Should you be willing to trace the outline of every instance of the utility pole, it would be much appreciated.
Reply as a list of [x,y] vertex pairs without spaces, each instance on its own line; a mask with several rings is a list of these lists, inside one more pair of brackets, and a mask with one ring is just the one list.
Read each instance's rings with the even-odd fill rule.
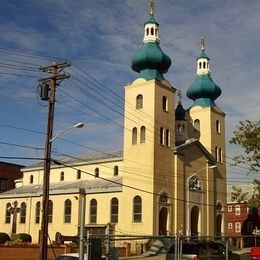
[[49,193],[50,179],[51,157],[51,152],[53,133],[54,113],[56,88],[62,80],[69,78],[69,75],[60,72],[65,68],[71,65],[67,61],[58,63],[55,62],[48,66],[38,68],[42,71],[51,74],[50,77],[39,79],[41,91],[40,95],[41,99],[49,102],[48,115],[47,128],[45,148],[44,161],[43,183],[42,188],[42,217],[41,221],[40,242],[40,260],[48,260],[48,230],[49,208]]

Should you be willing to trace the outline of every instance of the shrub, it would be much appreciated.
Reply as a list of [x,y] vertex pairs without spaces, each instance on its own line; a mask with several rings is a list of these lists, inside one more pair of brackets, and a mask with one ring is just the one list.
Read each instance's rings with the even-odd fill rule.
[[29,243],[27,242],[31,243],[32,240],[31,235],[30,235],[26,233],[19,233],[17,239],[22,241],[24,243]]
[[8,234],[3,232],[0,232],[0,244],[4,244],[6,241],[10,241],[10,238]]

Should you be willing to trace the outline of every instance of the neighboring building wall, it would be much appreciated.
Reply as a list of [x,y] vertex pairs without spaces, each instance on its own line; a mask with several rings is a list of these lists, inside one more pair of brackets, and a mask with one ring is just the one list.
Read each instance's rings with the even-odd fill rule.
[[22,178],[23,174],[22,176],[21,168],[24,167],[20,165],[3,162],[0,162],[0,192],[5,192],[3,191],[9,190],[15,188],[15,180],[18,179]]
[[250,209],[247,205],[247,203],[233,203],[233,202],[227,204],[227,236],[230,237],[253,236],[250,238],[251,237],[246,238],[243,240],[245,244],[252,245],[254,244],[254,230],[258,229],[259,231],[260,227],[260,205],[258,208]]
[[251,235],[256,227],[260,230],[260,205],[257,209],[252,209],[248,208],[247,203],[228,203],[227,206],[227,222],[228,227],[227,231],[227,235],[230,236]]

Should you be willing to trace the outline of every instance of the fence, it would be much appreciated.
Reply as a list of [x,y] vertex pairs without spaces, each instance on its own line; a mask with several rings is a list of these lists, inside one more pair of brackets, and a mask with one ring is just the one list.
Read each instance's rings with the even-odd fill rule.
[[[221,237],[196,237],[174,236],[142,236],[120,235],[100,235],[94,234],[89,236],[92,238],[99,239],[101,242],[101,247],[102,255],[105,255],[108,259],[129,258],[127,257],[136,258],[140,258],[140,256],[146,257],[147,256],[153,256],[162,254],[166,254],[170,247],[174,245],[175,249],[174,251],[176,255],[175,259],[181,259],[180,256],[182,252],[182,245],[183,241],[188,241],[192,240],[197,241],[215,241],[222,244],[226,247],[226,251],[232,251],[241,249],[245,247],[260,246],[260,237],[252,235],[252,236]],[[91,245],[91,240],[86,240],[86,247],[90,248],[96,245]]]

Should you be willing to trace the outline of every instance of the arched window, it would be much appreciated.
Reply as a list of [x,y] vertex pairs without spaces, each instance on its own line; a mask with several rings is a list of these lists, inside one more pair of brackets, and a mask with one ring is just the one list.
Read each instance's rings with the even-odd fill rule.
[[216,132],[219,133],[221,132],[220,125],[220,123],[218,119],[216,122]]
[[65,199],[64,206],[64,223],[71,223],[71,215],[72,207],[71,200],[67,199],[66,201]]
[[200,131],[200,120],[199,119],[195,119],[194,122],[194,128],[196,131]]
[[64,172],[62,172],[64,171],[60,172],[60,181],[64,181]]
[[26,203],[22,202],[20,206],[20,223],[24,224],[25,222],[26,224]]
[[146,36],[150,35],[149,34],[149,28],[147,28],[146,31]]
[[135,196],[133,200],[133,222],[136,223],[140,223],[142,220],[142,200],[140,196]]
[[156,27],[155,32],[155,34],[158,38],[158,29]]
[[164,130],[162,126],[160,129],[160,145],[164,145]]
[[30,184],[33,184],[33,175],[30,175]]
[[111,215],[110,222],[113,223],[118,223],[118,199],[114,197],[114,198],[111,199]]
[[114,166],[114,176],[118,176],[119,169],[118,166]]
[[81,179],[81,170],[78,169],[77,172],[77,179]]
[[168,100],[166,96],[163,96],[162,99],[162,105],[163,111],[168,111]]
[[199,69],[201,69],[201,62],[199,62]]
[[97,168],[99,167],[95,168],[95,177],[99,177],[99,168]]
[[40,223],[40,215],[41,207],[40,209],[41,205],[40,201],[39,200],[36,204],[35,209],[35,223],[38,224]]
[[6,206],[5,219],[5,223],[10,223],[11,221],[11,203],[7,203]]
[[137,129],[135,126],[132,130],[132,144],[137,144]]
[[49,211],[48,222],[51,223],[52,223],[53,219],[53,204],[52,200],[49,200]]
[[90,223],[97,223],[97,203],[96,199],[92,199],[90,202]]
[[140,143],[145,143],[146,134],[146,130],[145,126],[143,126],[141,127],[140,136]]
[[166,133],[165,137],[166,137],[165,143],[167,147],[170,147],[170,130],[168,129],[167,128]]
[[154,28],[151,28],[151,34],[153,37],[154,33]]
[[203,62],[203,69],[206,69],[206,62]]
[[222,163],[222,150],[223,149],[219,148],[218,153],[218,159],[219,163]]
[[215,159],[218,163],[218,147],[215,147]]
[[136,98],[136,109],[144,108],[143,107],[143,97],[140,93]]

